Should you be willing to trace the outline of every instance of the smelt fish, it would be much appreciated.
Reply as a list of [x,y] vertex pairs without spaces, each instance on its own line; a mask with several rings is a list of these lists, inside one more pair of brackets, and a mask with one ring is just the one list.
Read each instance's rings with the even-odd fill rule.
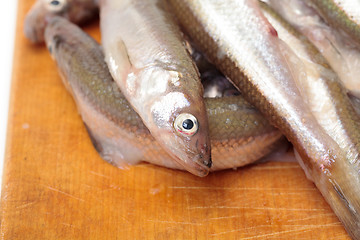
[[351,38],[352,38],[360,48],[360,1],[358,0],[307,0],[310,6],[313,6],[328,23],[332,26],[339,31],[344,32]]
[[[319,51],[326,59],[350,93],[360,99],[360,83],[359,79],[360,73],[360,48],[351,38],[346,35],[342,34],[340,29],[335,29],[326,24],[314,9],[307,5],[308,1],[298,0],[266,0],[265,2],[288,22],[298,31],[304,35],[317,47]],[[360,9],[354,9],[354,11],[360,11]],[[353,1],[354,4],[359,1]]]
[[197,69],[184,45],[184,41],[178,27],[168,12],[166,2],[162,0],[150,0],[146,1],[138,0],[100,0],[100,24],[105,60],[114,79],[133,108],[139,115],[153,136],[174,159],[191,173],[200,176],[204,176],[209,172],[211,165],[211,151],[209,134],[208,119],[203,98],[203,90]]
[[[360,177],[359,173],[360,169],[359,163],[360,155],[360,119],[348,97],[346,89],[342,85],[340,79],[332,69],[324,58],[305,36],[298,32],[273,11],[268,7],[263,4],[262,8],[267,18],[277,31],[280,39],[284,40],[297,55],[301,61],[306,72],[307,77],[302,79],[300,84],[303,96],[319,123],[324,129],[339,145],[346,157],[342,164],[342,169],[335,171],[328,168],[329,182],[319,186],[325,188],[322,192],[328,194],[327,198],[329,203],[352,236],[359,237],[360,232]],[[312,178],[312,172],[305,164],[303,167],[309,177]],[[341,158],[336,161],[342,161]]]

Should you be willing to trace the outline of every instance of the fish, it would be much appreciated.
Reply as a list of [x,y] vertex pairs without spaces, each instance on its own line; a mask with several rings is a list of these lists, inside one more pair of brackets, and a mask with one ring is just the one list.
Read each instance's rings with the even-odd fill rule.
[[61,16],[68,19],[72,22],[79,24],[85,23],[94,18],[98,15],[98,0],[37,0],[27,14],[25,18],[24,25],[24,34],[31,42],[35,44],[39,44],[44,42],[44,32],[46,25],[50,18],[57,16]]
[[325,19],[328,24],[339,31],[347,34],[348,38],[353,39],[359,48],[360,46],[360,1],[356,0],[307,0],[308,5],[316,9],[319,14]]
[[[64,84],[74,99],[80,114],[95,147],[103,159],[119,167],[124,167],[143,161],[170,168],[185,170],[183,166],[174,160],[151,135],[139,116],[132,108],[112,78],[105,62],[101,46],[78,27],[62,17],[54,17],[46,27],[45,36],[46,43],[50,53],[56,63]],[[250,164],[273,151],[285,141],[281,133],[275,128],[251,105],[240,96],[233,96],[220,98],[206,98],[205,101],[209,119],[213,161],[212,171],[234,168]]]
[[205,104],[203,98],[203,90],[198,71],[187,50],[180,31],[173,18],[168,12],[166,2],[161,0],[142,1],[138,0],[100,0],[100,28],[106,63],[113,78],[133,108],[139,115],[151,133],[157,141],[171,155],[190,172],[198,176],[206,176],[212,164],[211,159],[211,148],[209,134],[209,124]]
[[[360,155],[360,117],[354,108],[350,99],[338,76],[333,70],[315,46],[303,35],[295,29],[266,5],[261,4],[265,16],[276,30],[280,39],[287,43],[300,59],[306,71],[307,78],[302,78],[301,86],[303,95],[319,123],[330,137],[338,144],[346,156],[346,161],[343,162],[344,165],[340,175],[329,172],[329,181],[338,182],[342,182],[343,186],[337,184],[335,189],[329,184],[330,189],[324,189],[323,192],[329,192],[336,196],[336,191],[340,191],[344,199],[337,199],[330,196],[327,197],[333,200],[330,204],[351,235],[358,238],[360,237],[360,175],[359,177],[360,169],[359,163]],[[305,171],[310,171],[305,165],[304,167]],[[311,178],[311,174],[307,173]]]
[[279,14],[283,18],[288,22],[298,31],[308,38],[325,58],[332,68],[338,75],[350,94],[358,98],[360,97],[360,83],[359,79],[360,73],[360,49],[350,37],[346,37],[339,31],[328,25],[316,11],[315,9],[308,5],[309,1],[295,0],[278,0],[266,0],[265,2]]
[[[246,99],[263,113],[270,123],[277,127],[294,146],[297,159],[307,175],[315,184],[337,215],[342,221],[351,236],[357,236],[359,228],[359,201],[358,190],[352,188],[359,186],[358,159],[354,158],[352,163],[348,162],[347,156],[336,141],[325,131],[316,118],[306,97],[306,89],[302,84],[307,75],[307,69],[303,66],[301,61],[286,43],[279,38],[279,34],[262,12],[257,0],[222,1],[208,0],[191,1],[187,0],[170,0],[172,10],[185,32],[215,66],[228,77],[241,92]],[[337,92],[329,89],[337,98]],[[340,103],[340,107],[349,107]]]

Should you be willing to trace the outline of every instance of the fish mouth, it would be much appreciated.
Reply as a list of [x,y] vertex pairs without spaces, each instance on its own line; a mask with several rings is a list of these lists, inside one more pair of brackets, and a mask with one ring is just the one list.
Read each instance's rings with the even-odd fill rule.
[[43,42],[44,40],[45,24],[33,18],[34,17],[30,15],[26,18],[24,26],[24,33],[27,38],[34,44],[38,44]]
[[185,161],[177,157],[175,157],[175,159],[180,165],[184,167],[184,169],[193,174],[200,177],[204,177],[208,175],[210,171],[210,169],[212,165],[212,160],[210,155],[208,158],[204,158],[204,154],[198,154],[191,159],[185,160]]
[[207,144],[200,144],[192,151],[190,150],[192,153],[188,155],[185,159],[181,159],[183,163],[181,163],[186,170],[195,175],[200,177],[204,177],[207,176],[210,171],[212,165],[212,161],[210,149],[209,149]]

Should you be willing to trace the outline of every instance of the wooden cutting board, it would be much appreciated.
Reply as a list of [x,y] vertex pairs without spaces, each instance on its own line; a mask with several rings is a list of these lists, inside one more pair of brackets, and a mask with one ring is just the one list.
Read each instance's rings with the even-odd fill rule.
[[[1,239],[204,239],[349,239],[343,227],[312,182],[306,179],[305,175],[297,163],[275,162],[257,164],[235,170],[230,170],[213,173],[204,178],[198,178],[188,173],[145,164],[138,165],[126,170],[115,168],[101,159],[93,147],[71,97],[63,87],[56,68],[45,47],[31,45],[22,34],[24,16],[34,2],[33,0],[19,0],[17,31],[10,105],[8,132],[1,202]],[[98,21],[84,28],[99,40]]]

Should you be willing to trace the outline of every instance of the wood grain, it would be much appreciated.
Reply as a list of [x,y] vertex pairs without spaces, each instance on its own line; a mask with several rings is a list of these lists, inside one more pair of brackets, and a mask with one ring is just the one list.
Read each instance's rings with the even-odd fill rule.
[[[273,162],[253,165],[236,170],[231,170],[214,173],[204,178],[199,178],[187,173],[144,164],[137,165],[126,170],[115,168],[101,159],[94,149],[76,109],[74,102],[61,83],[57,70],[45,47],[31,45],[24,37],[22,32],[24,16],[34,2],[33,0],[19,0],[17,32],[6,152],[1,202],[1,239],[222,239],[349,239],[343,227],[312,183],[306,179],[305,175],[297,163]],[[86,30],[99,40],[98,22],[86,26]]]

